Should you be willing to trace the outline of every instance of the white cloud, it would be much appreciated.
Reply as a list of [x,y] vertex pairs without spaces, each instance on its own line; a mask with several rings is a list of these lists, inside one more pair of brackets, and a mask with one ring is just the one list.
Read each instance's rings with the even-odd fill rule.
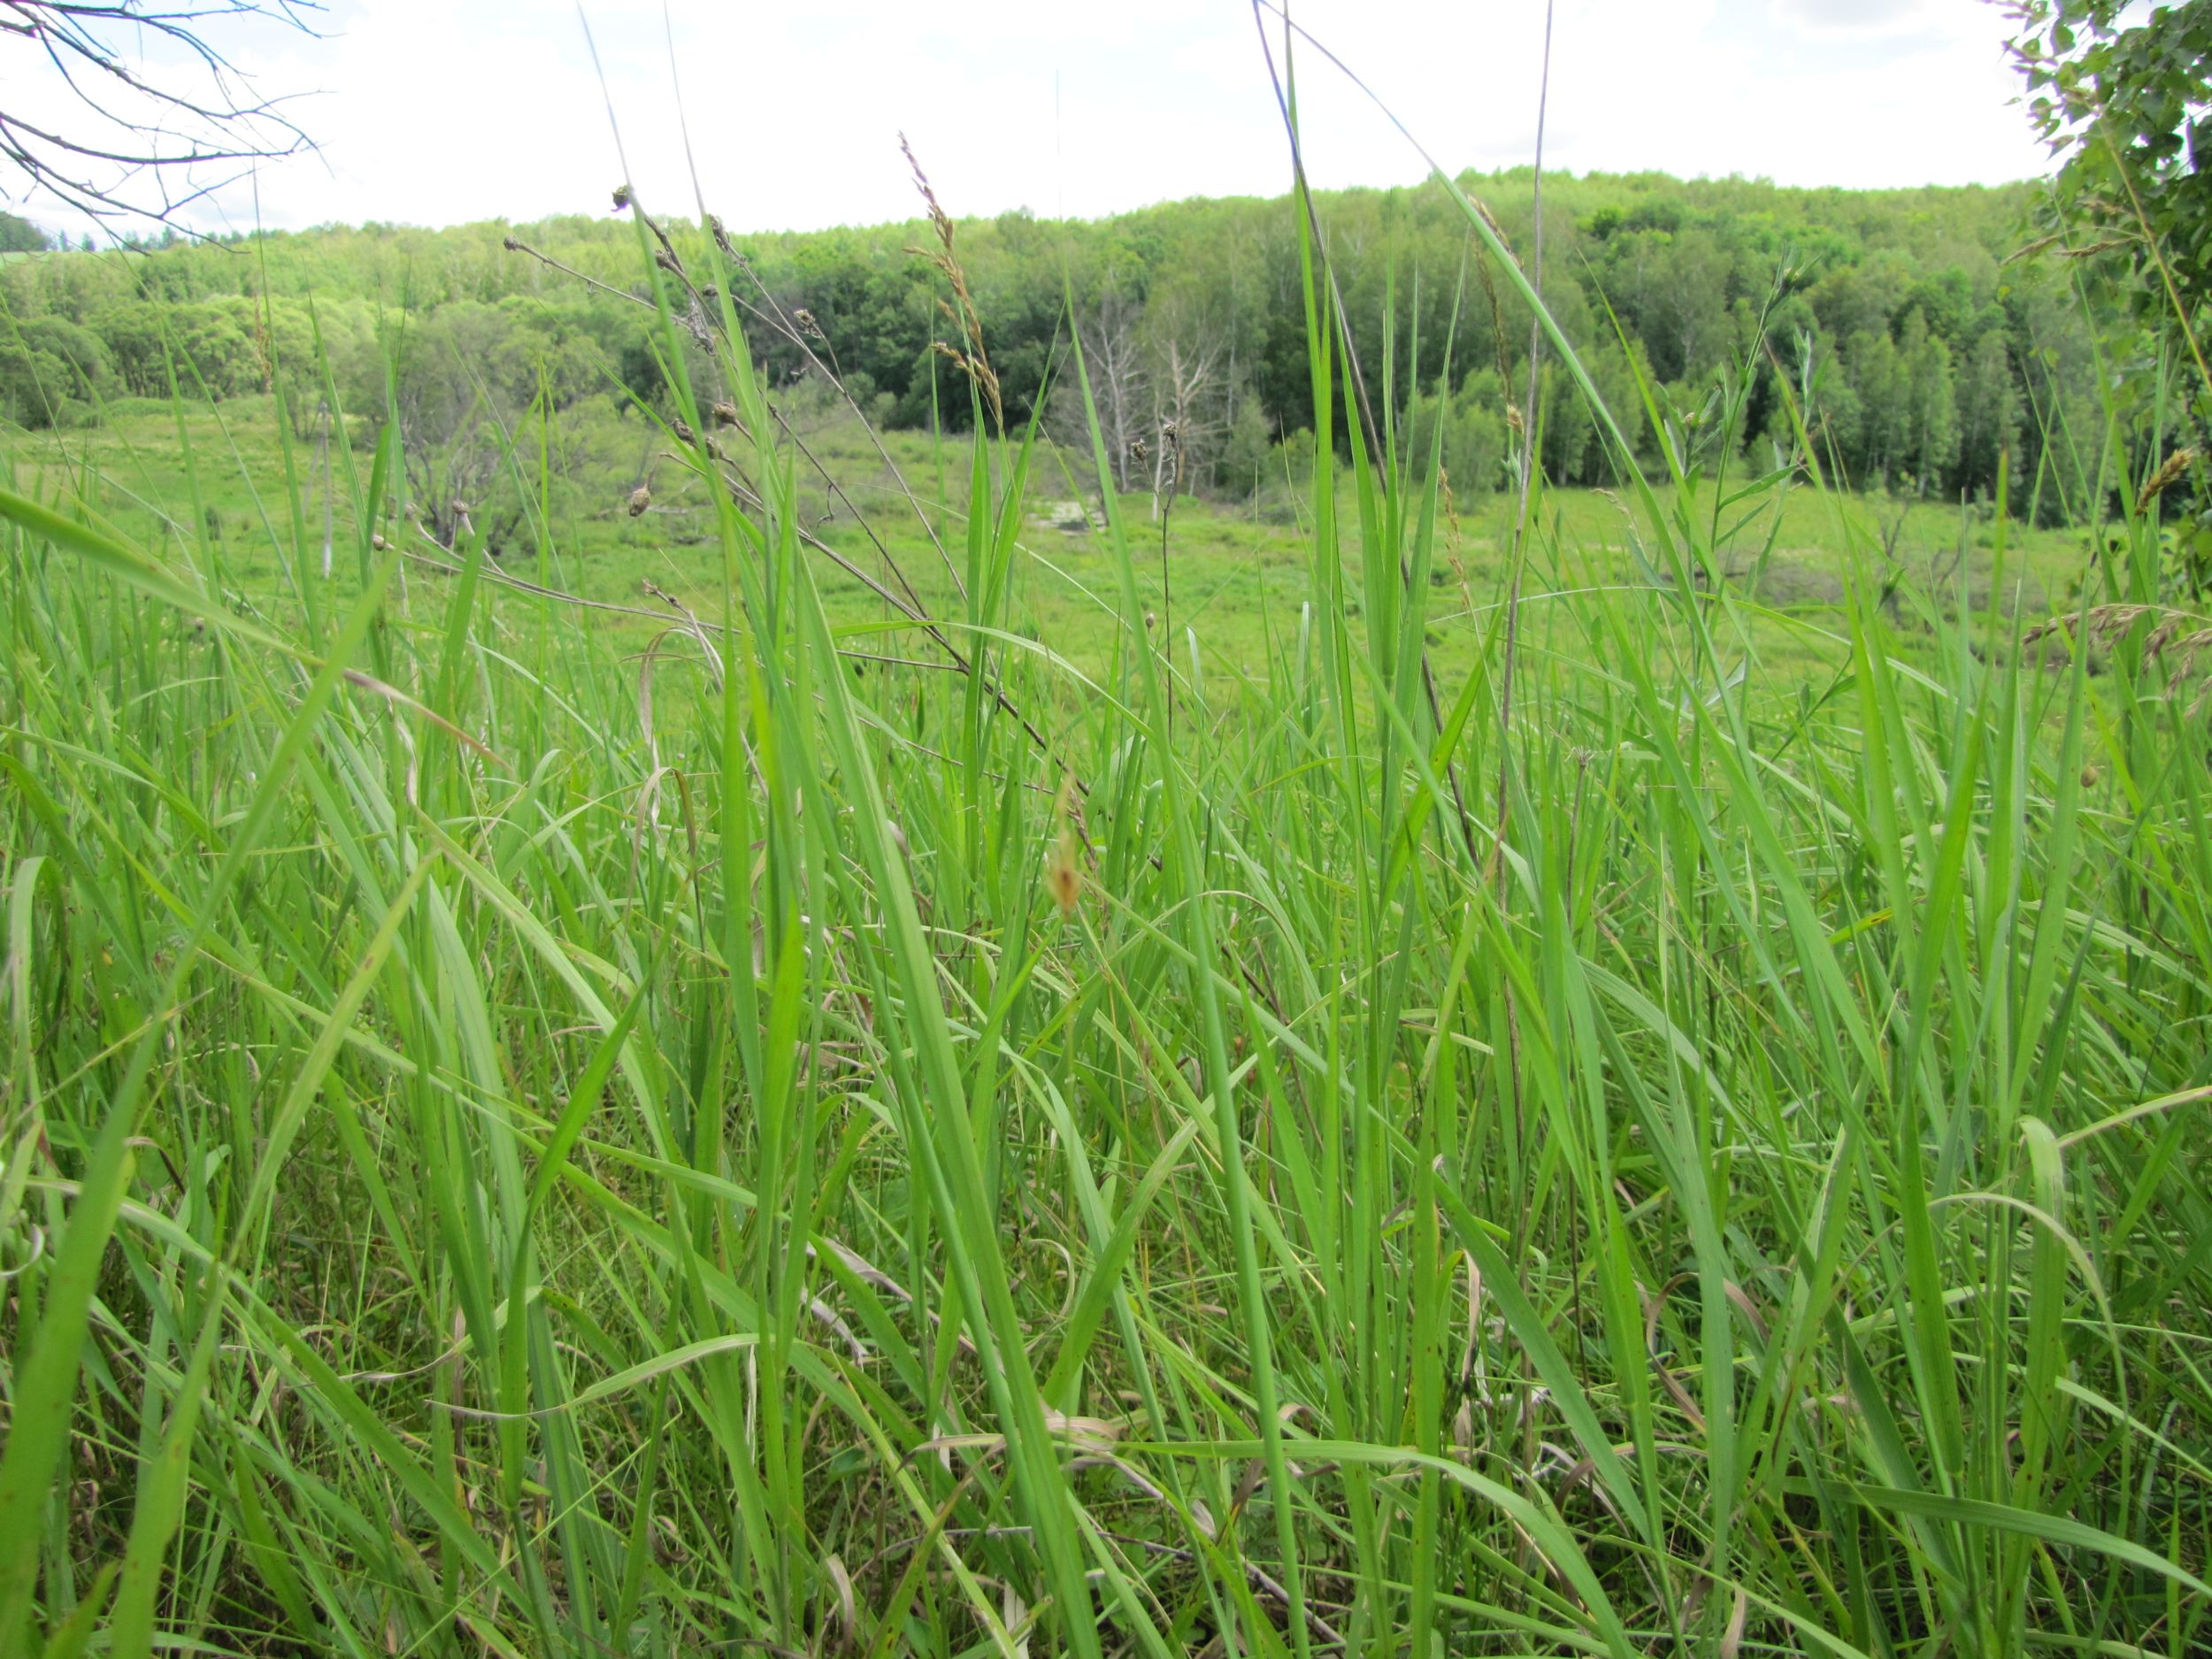
[[[1279,192],[1289,171],[1278,115],[1247,0],[1133,0],[1074,5],[1025,0],[837,0],[780,5],[668,0],[691,147],[709,205],[738,228],[803,227],[906,217],[916,205],[895,134],[907,132],[953,211],[991,213],[1018,205],[1090,215],[1188,195]],[[1553,57],[1546,164],[1567,168],[1764,174],[1791,184],[1898,185],[2020,177],[2039,169],[1998,46],[2003,20],[1988,7],[1948,5],[1940,26],[1832,41],[1815,33],[1848,18],[1935,16],[1916,0],[1559,0]],[[261,219],[278,227],[373,219],[428,223],[603,210],[621,173],[585,32],[562,0],[347,0],[320,42],[262,35],[241,50],[264,88],[326,88],[300,108],[323,156],[266,168],[258,181]],[[1299,0],[1298,20],[1340,52],[1448,165],[1509,166],[1528,160],[1535,131],[1541,11],[1502,0]],[[648,201],[687,212],[693,204],[660,0],[586,0],[633,178]],[[1403,140],[1310,48],[1295,52],[1310,166],[1325,184],[1412,182],[1424,170]],[[221,201],[233,224],[251,224],[255,198],[242,188]]]
[[1778,22],[1796,27],[1814,35],[1833,38],[1878,36],[1934,27],[1940,19],[1941,9],[1933,0],[1774,0],[1772,10]]

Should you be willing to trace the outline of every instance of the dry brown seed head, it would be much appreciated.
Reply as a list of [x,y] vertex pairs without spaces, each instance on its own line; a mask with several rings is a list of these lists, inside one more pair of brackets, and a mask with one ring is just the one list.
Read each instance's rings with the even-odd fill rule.
[[649,486],[641,485],[633,491],[628,499],[627,508],[629,515],[634,518],[642,515],[650,506],[652,499]]
[[632,204],[633,197],[630,185],[626,182],[615,188],[612,197],[613,206],[616,211],[621,211],[628,208]]
[[1081,898],[1083,879],[1071,827],[1064,823],[1048,863],[1047,885],[1064,917],[1072,917]]
[[739,424],[739,414],[734,403],[726,400],[714,403],[710,412],[712,419],[718,425],[734,427]]

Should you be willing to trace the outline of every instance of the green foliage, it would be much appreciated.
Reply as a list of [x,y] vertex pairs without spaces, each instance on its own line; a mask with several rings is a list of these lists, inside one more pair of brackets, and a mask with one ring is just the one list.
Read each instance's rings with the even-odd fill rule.
[[90,413],[89,405],[110,387],[113,373],[107,343],[96,334],[62,316],[35,317],[6,327],[12,320],[0,316],[0,411],[24,427],[42,427],[81,419]]
[[1437,425],[1442,421],[1440,460],[1451,489],[1463,495],[1478,495],[1502,487],[1509,452],[1506,407],[1502,384],[1494,369],[1469,373],[1448,398],[1438,392],[1416,396],[1405,430],[1408,454],[1426,457],[1438,444]]
[[0,254],[43,251],[50,245],[45,233],[29,221],[13,213],[0,211]]
[[2086,262],[2099,299],[2112,299],[2139,326],[2139,339],[2116,342],[2112,352],[2130,422],[2150,436],[2131,474],[2162,481],[2141,498],[2144,510],[2159,495],[2173,521],[2167,566],[2180,592],[2201,596],[2212,569],[2212,365],[2206,349],[2212,318],[2212,0],[2186,0],[2143,11],[2103,0],[2026,0],[2014,47],[2028,82],[2030,117],[2062,162],[2052,192],[2053,243]]
[[2065,214],[2091,234],[2111,239],[2130,273],[2130,296],[2144,317],[2191,327],[2212,298],[2212,0],[2186,0],[2151,6],[2147,15],[2116,0],[2028,0],[2014,48],[2022,59],[2034,126],[2062,161],[2056,188]]

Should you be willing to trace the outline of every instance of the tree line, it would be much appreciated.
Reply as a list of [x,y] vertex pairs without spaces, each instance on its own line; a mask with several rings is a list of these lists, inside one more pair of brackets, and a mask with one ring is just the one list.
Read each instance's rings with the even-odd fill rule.
[[[1545,299],[1613,408],[1648,446],[1730,444],[1760,461],[1807,432],[1821,465],[1846,484],[1954,499],[1987,496],[2008,452],[2019,497],[2052,518],[2083,510],[2101,434],[2093,326],[2070,269],[2052,259],[2017,260],[2040,186],[1849,192],[1641,174],[1552,175],[1544,180]],[[0,266],[0,409],[25,426],[88,421],[119,397],[231,396],[279,391],[303,432],[332,396],[351,414],[398,413],[411,449],[430,453],[472,424],[595,397],[650,403],[661,383],[634,227],[615,214],[424,230],[383,224],[117,250],[19,254]],[[1314,430],[1296,215],[1288,197],[1171,203],[1094,221],[1044,221],[1023,211],[956,222],[955,250],[979,316],[1007,419],[1069,422],[1064,362],[1071,327],[1082,338],[1101,418],[1125,488],[1157,487],[1171,425],[1186,487],[1241,495],[1281,474],[1279,448]],[[1314,213],[1365,378],[1420,442],[1443,419],[1447,471],[1462,494],[1503,483],[1512,411],[1526,394],[1528,325],[1438,191],[1409,188],[1321,193]],[[737,237],[732,292],[761,316],[807,316],[804,338],[756,319],[750,345],[773,380],[797,380],[818,353],[873,418],[893,426],[965,427],[974,416],[966,382],[933,342],[949,339],[941,271],[913,251],[929,237],[920,223]],[[1555,482],[1609,484],[1612,464],[1566,378],[1546,366],[1537,386],[1542,464]],[[1533,180],[1525,170],[1461,179],[1518,248],[1532,239]],[[715,268],[703,229],[679,225],[674,234]]]

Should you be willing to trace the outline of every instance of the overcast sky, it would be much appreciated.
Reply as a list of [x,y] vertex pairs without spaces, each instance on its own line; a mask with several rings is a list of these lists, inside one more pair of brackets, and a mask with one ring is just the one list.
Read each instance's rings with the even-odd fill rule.
[[[262,90],[314,89],[295,110],[322,154],[265,166],[257,180],[260,220],[273,228],[380,219],[428,225],[603,210],[622,171],[606,109],[609,96],[640,194],[672,212],[693,208],[685,126],[708,204],[736,229],[802,228],[907,217],[916,205],[895,142],[907,132],[951,211],[1100,214],[1183,196],[1279,193],[1286,184],[1286,150],[1248,0],[333,0],[319,41],[263,29],[232,40]],[[2003,14],[1983,0],[1558,0],[1545,149],[1548,167],[1767,176],[1785,184],[1864,187],[2009,180],[2042,172],[2002,51]],[[1525,165],[1535,146],[1543,11],[1540,0],[1295,0],[1294,16],[1347,61],[1448,166]],[[1309,52],[1299,63],[1310,166],[1323,184],[1392,184],[1424,176],[1417,156],[1338,75]],[[229,190],[200,221],[250,229],[256,209],[245,189]],[[603,97],[584,23],[588,19],[605,77]],[[20,99],[25,68],[12,60],[8,79]]]

